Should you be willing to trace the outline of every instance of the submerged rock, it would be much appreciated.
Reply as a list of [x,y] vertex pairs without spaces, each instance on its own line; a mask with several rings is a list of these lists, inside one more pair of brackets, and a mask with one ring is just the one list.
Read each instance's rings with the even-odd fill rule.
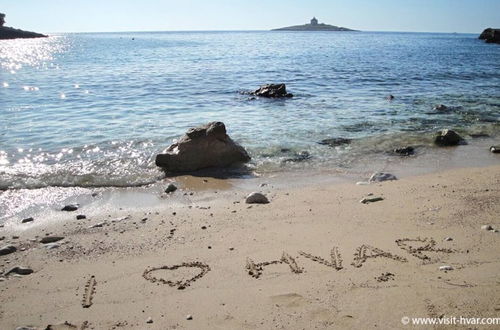
[[448,129],[442,129],[435,138],[435,144],[439,146],[453,146],[457,145],[463,140],[455,131]]
[[76,216],[77,221],[78,220],[81,220],[86,219],[86,215],[80,214]]
[[402,156],[408,156],[413,155],[415,150],[414,147],[410,146],[405,147],[397,148],[393,149],[393,153]]
[[269,201],[265,195],[261,193],[257,192],[253,192],[247,196],[245,202],[248,204],[265,204],[269,203]]
[[481,40],[485,40],[487,44],[488,43],[500,43],[500,29],[487,28],[480,34],[479,39]]
[[397,177],[392,174],[388,173],[381,172],[377,172],[373,174],[372,175],[369,179],[369,182],[380,182],[392,180],[397,180]]
[[244,148],[232,140],[226,133],[226,129],[224,123],[220,122],[212,122],[205,125],[189,129],[185,135],[179,139],[179,141],[169,146],[163,153],[156,156],[156,165],[172,172],[181,172],[194,171],[205,168],[214,167],[227,167],[236,163],[240,163],[249,161],[250,157]]
[[293,94],[289,93],[287,93],[285,84],[281,83],[282,84],[267,84],[262,86],[258,89],[250,93],[250,94],[255,96],[272,98],[293,97]]
[[327,145],[331,147],[334,147],[342,145],[349,144],[353,141],[352,140],[347,138],[328,138],[330,139],[325,139],[318,142],[318,144],[325,145]]
[[0,256],[3,255],[7,255],[13,253],[17,251],[17,248],[15,246],[11,245],[7,245],[0,248]]
[[305,151],[303,151],[299,153],[296,153],[293,157],[285,159],[283,162],[300,162],[308,160],[312,158],[312,157],[309,152]]
[[443,104],[438,104],[440,105],[435,105],[434,108],[434,110],[440,111],[444,111],[448,110],[448,107],[447,106]]

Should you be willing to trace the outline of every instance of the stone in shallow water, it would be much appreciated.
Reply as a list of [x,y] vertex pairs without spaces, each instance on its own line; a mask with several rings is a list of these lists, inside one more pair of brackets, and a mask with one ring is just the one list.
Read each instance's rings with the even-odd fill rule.
[[282,83],[280,84],[267,84],[262,86],[258,89],[250,93],[250,94],[255,96],[272,98],[293,97],[293,94],[287,92],[286,89],[286,85]]
[[248,204],[265,204],[269,203],[269,201],[265,195],[261,193],[257,192],[253,192],[247,196],[245,202]]
[[405,147],[397,148],[393,149],[393,153],[398,155],[405,156],[409,156],[414,154],[414,147],[410,146]]
[[448,107],[446,105],[442,104],[437,104],[439,105],[434,106],[434,110],[440,111],[444,111],[448,110]]
[[341,145],[350,144],[352,140],[351,139],[343,138],[328,138],[330,139],[325,139],[318,142],[318,144],[331,146],[332,147],[340,146]]
[[157,155],[155,161],[156,165],[170,172],[187,172],[194,171],[206,168],[218,168],[227,167],[235,164],[249,161],[250,157],[244,148],[232,140],[226,133],[226,129],[224,123],[220,122],[212,122],[205,125],[190,129],[175,143],[171,145],[162,153]]
[[500,153],[500,146],[491,146],[490,148],[490,152],[495,153]]
[[392,174],[388,173],[380,172],[376,172],[370,177],[369,182],[380,182],[393,180],[397,180],[397,177]]
[[459,144],[459,143],[464,140],[454,131],[449,129],[444,129],[440,131],[439,131],[437,136],[435,138],[435,144],[439,146],[454,146]]
[[81,215],[77,215],[76,218],[77,220],[81,220],[86,219],[86,215],[80,214]]

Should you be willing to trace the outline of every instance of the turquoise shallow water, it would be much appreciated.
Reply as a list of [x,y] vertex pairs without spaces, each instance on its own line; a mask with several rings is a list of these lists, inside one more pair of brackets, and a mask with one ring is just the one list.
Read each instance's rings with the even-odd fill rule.
[[[248,167],[260,173],[302,168],[349,167],[362,157],[373,154],[381,155],[392,148],[411,144],[431,148],[432,131],[446,127],[455,128],[466,137],[473,133],[486,133],[496,138],[500,132],[500,47],[478,40],[476,35],[415,33],[325,32],[156,32],[144,33],[62,34],[43,39],[0,41],[0,189],[50,187],[132,186],[155,182],[164,176],[154,165],[154,156],[190,127],[215,120],[225,122],[230,135],[248,150],[253,159]],[[295,98],[283,100],[251,99],[239,92],[254,89],[267,82],[285,82]],[[318,141],[331,137],[355,138],[351,145],[335,148],[319,145]],[[305,151],[312,155],[308,161],[297,163],[283,161]],[[451,110],[445,113],[434,112],[433,105],[441,103],[451,106]],[[396,97],[392,102],[384,98],[390,94]]]

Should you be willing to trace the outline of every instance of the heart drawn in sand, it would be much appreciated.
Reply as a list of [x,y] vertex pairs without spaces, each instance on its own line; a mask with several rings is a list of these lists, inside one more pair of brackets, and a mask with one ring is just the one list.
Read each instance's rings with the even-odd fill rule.
[[[185,262],[178,265],[168,266],[152,267],[145,270],[142,276],[147,280],[153,283],[159,282],[168,285],[172,287],[176,287],[180,290],[184,289],[189,286],[195,281],[199,279],[205,275],[211,269],[208,265],[201,262]],[[162,270],[176,270],[180,268],[197,268],[200,270],[197,274],[190,278],[186,280],[179,280],[175,281],[171,280],[167,280],[163,278],[159,278],[152,275],[155,272]]]

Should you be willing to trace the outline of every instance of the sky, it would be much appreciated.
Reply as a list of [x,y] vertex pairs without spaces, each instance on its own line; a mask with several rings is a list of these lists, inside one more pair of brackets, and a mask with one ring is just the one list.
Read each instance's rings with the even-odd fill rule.
[[6,26],[41,32],[102,32],[125,31],[178,31],[201,30],[264,30],[306,23],[315,15],[321,22],[366,31],[442,32],[477,33],[488,27],[500,28],[500,0],[255,0],[64,0],[0,0],[0,11],[6,14]]

